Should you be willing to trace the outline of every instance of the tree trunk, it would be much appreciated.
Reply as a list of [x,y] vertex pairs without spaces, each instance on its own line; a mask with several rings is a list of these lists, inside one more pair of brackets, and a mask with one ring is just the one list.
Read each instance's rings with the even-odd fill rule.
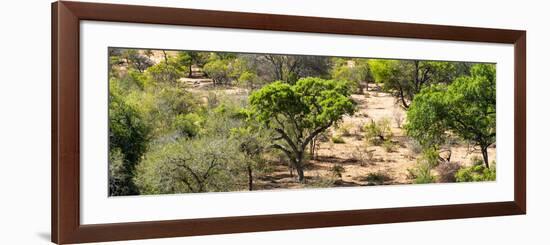
[[488,146],[482,146],[481,150],[482,152],[483,158],[485,165],[485,167],[489,168],[488,150]]
[[165,50],[162,50],[163,56],[166,64],[168,64],[168,58]]
[[402,87],[401,86],[400,84],[399,87],[399,93],[400,99],[402,103],[402,105],[406,111],[409,107],[409,104],[406,103],[405,95]]
[[305,182],[305,179],[304,174],[302,160],[303,162],[303,151],[296,153],[295,168],[296,168],[300,184]]
[[315,137],[311,140],[310,145],[310,149],[311,159],[315,160],[316,158],[315,154],[316,148],[315,150],[316,146],[316,137]]
[[298,178],[299,176],[299,181],[300,183],[304,183],[305,181],[303,180],[305,180],[303,168],[302,167],[298,167],[300,168],[297,168]]
[[253,189],[253,179],[252,170],[251,166],[247,166],[248,178],[248,183],[249,191],[252,191]]
[[190,78],[192,78],[193,74],[192,69],[192,65],[189,65],[188,76]]

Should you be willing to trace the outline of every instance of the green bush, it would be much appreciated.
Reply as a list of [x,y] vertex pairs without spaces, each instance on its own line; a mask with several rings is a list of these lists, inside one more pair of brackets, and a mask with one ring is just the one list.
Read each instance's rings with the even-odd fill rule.
[[424,149],[421,157],[417,159],[417,162],[415,167],[411,169],[407,169],[409,178],[414,179],[414,183],[418,184],[431,183],[436,182],[436,178],[432,173],[432,169],[438,165],[438,159],[439,155],[437,150],[432,148]]
[[418,184],[433,183],[436,181],[435,175],[434,177],[431,172],[432,168],[428,165],[424,163],[420,163],[413,171],[413,175],[415,179],[414,183]]
[[194,113],[189,113],[191,114],[181,114],[176,117],[174,123],[174,127],[182,136],[187,137],[195,137],[199,132],[202,120],[202,119],[198,114]]
[[349,123],[344,123],[340,125],[338,125],[337,130],[338,134],[342,136],[351,136],[351,129],[353,125]]
[[146,73],[152,81],[159,83],[166,83],[175,84],[179,78],[180,78],[184,75],[181,70],[175,59],[168,58],[168,62],[161,62],[154,65],[146,69]]
[[394,143],[390,140],[385,140],[382,144],[382,146],[386,152],[393,152],[395,148],[395,147]]
[[332,136],[331,139],[332,142],[336,144],[344,144],[345,142],[345,140],[340,136]]
[[496,168],[494,164],[491,167],[487,168],[483,165],[483,161],[480,162],[482,164],[476,163],[472,166],[459,169],[455,176],[457,182],[470,182],[491,181],[496,181]]
[[439,163],[439,152],[437,149],[433,148],[425,148],[427,149],[423,149],[421,158],[419,159],[422,161],[426,164],[431,168],[432,168],[436,167]]
[[369,143],[375,145],[379,145],[387,141],[392,139],[393,135],[391,128],[391,121],[386,118],[377,121],[371,120],[371,122],[365,125],[364,129],[365,133],[365,137]]
[[130,171],[132,171],[135,165],[147,149],[147,145],[150,139],[151,128],[146,122],[144,113],[139,107],[127,102],[126,98],[118,94],[116,90],[111,90],[109,94],[109,150],[119,149],[125,164]]
[[384,184],[384,182],[388,180],[388,176],[382,172],[373,172],[368,174],[365,180],[369,182],[369,184],[374,184],[379,185]]
[[160,194],[210,192],[223,191],[234,191],[244,189],[245,184],[237,181],[242,174],[237,165],[243,159],[236,144],[224,138],[216,137],[201,137],[203,138],[189,139],[183,138],[175,142],[166,144],[158,147],[147,153],[136,169],[136,175],[134,180],[139,189],[141,194]]

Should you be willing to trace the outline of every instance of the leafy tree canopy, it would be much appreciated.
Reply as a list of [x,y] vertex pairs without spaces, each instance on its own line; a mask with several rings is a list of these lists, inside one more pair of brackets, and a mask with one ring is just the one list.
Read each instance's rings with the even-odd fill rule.
[[481,149],[486,166],[488,166],[487,148],[495,142],[496,132],[496,77],[495,66],[490,64],[480,64],[472,67],[470,76],[465,76],[458,78],[449,85],[435,85],[426,88],[416,95],[407,114],[408,122],[406,126],[408,135],[416,139],[425,146],[437,147],[444,139],[447,133],[451,133],[467,141],[473,142]]
[[[305,148],[315,136],[321,133],[340,120],[344,114],[353,114],[355,109],[355,103],[351,100],[348,83],[339,81],[308,77],[298,80],[294,86],[280,81],[268,85],[250,95],[250,108],[253,116],[258,120],[274,130],[277,134],[273,142],[273,147],[284,152],[295,166],[301,182],[304,178],[302,164]],[[281,139],[284,144],[280,144]]]

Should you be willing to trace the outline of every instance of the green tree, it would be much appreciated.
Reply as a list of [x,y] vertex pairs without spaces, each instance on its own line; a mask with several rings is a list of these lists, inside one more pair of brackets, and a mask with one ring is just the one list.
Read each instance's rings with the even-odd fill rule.
[[459,63],[455,62],[426,61],[414,60],[387,60],[373,59],[368,61],[371,72],[376,82],[382,83],[385,90],[393,93],[398,99],[404,108],[408,108],[415,95],[421,91],[425,87],[436,84],[447,84],[451,82],[456,78],[462,74],[463,69],[459,69]]
[[123,59],[129,68],[135,69],[141,73],[142,73],[149,67],[153,65],[154,65],[154,63],[149,57],[138,50],[136,49],[121,49],[120,57]]
[[254,170],[263,170],[265,167],[265,162],[262,158],[262,153],[266,150],[269,145],[269,143],[264,130],[261,128],[254,125],[242,126],[244,127],[234,128],[231,131],[231,139],[235,141],[241,154],[242,158],[239,165],[245,169],[248,181],[248,190],[252,192],[254,184]]
[[488,149],[495,141],[496,137],[496,73],[495,66],[491,64],[479,64],[473,66],[470,71],[471,75],[459,77],[449,85],[435,85],[424,89],[416,95],[407,113],[407,122],[406,129],[408,134],[425,146],[436,147],[444,141],[448,132],[465,140],[472,142],[481,150],[485,166],[489,168]]
[[167,83],[176,84],[178,79],[182,77],[181,66],[178,64],[176,59],[172,58],[166,58],[165,61],[156,64],[150,67],[145,71],[149,75],[150,79],[156,83]]
[[132,179],[135,167],[147,149],[147,145],[150,138],[149,135],[150,129],[146,123],[143,115],[141,111],[133,105],[126,102],[124,97],[119,95],[116,87],[111,86],[109,97],[109,143],[110,157],[112,168],[109,173],[111,182],[109,191],[110,195],[127,195],[138,194],[137,190],[134,186]]
[[254,73],[250,71],[245,71],[241,73],[238,78],[239,83],[244,84],[247,86],[250,91],[254,89],[255,85],[255,83],[259,80],[257,75]]
[[270,81],[277,80],[293,84],[301,78],[308,77],[326,77],[329,73],[331,66],[331,61],[329,57],[315,56],[285,55],[268,54],[259,57],[258,61],[267,69],[270,74]]
[[146,154],[143,161],[137,167],[134,181],[142,194],[161,194],[184,193],[193,193],[223,191],[235,191],[241,188],[232,170],[239,153],[236,145],[225,138],[214,136],[210,136],[195,139],[181,138],[174,142],[159,146]]
[[348,84],[344,82],[309,77],[298,80],[296,84],[292,85],[279,81],[272,83],[253,93],[249,99],[252,116],[275,131],[272,147],[283,151],[297,170],[300,182],[304,181],[303,163],[305,150],[314,137],[326,130],[341,119],[344,114],[354,114],[355,105],[349,96],[350,94]]
[[339,80],[343,80],[350,81],[353,90],[359,92],[357,93],[362,93],[364,88],[363,84],[364,82],[368,91],[368,82],[370,78],[370,72],[368,64],[367,59],[354,59],[334,58],[334,66],[331,71],[332,79]]
[[227,84],[231,81],[230,72],[230,61],[226,59],[221,59],[216,56],[215,58],[211,58],[208,63],[204,64],[203,70],[207,75],[209,77],[213,80],[214,85]]
[[187,77],[192,78],[193,76],[193,71],[192,69],[193,65],[202,66],[203,66],[208,53],[204,52],[190,51],[179,51],[176,56],[175,58],[175,62],[181,66],[180,68],[181,72],[186,71],[187,75]]

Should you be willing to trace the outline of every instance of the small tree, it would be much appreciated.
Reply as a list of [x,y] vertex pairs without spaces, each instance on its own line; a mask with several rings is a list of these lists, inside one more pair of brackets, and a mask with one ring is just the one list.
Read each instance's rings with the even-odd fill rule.
[[265,163],[262,158],[262,154],[268,146],[268,142],[266,137],[264,137],[263,130],[259,128],[251,126],[243,126],[245,127],[233,128],[231,131],[231,139],[234,140],[243,156],[240,162],[239,166],[245,169],[248,181],[248,190],[252,192],[254,185],[254,170],[261,170],[265,168],[264,163]]
[[333,79],[338,80],[346,80],[351,82],[352,90],[362,95],[363,91],[363,82],[367,83],[366,84],[366,88],[368,91],[368,80],[372,78],[370,78],[370,73],[368,64],[366,59],[354,59],[334,58],[333,61],[335,64],[331,71],[331,75]]
[[146,154],[144,158],[137,167],[134,181],[139,188],[141,194],[195,193],[240,190],[240,185],[235,180],[234,174],[232,170],[238,155],[237,147],[225,138],[221,137],[205,137],[194,139],[182,138],[174,142],[158,146]]
[[214,84],[217,85],[223,84],[227,84],[231,81],[230,74],[230,63],[228,60],[220,59],[211,59],[211,61],[210,61],[204,65],[203,70],[213,81]]
[[344,114],[354,114],[355,104],[349,97],[349,89],[347,83],[310,77],[301,79],[293,86],[280,81],[272,83],[253,93],[250,97],[250,105],[253,116],[258,120],[274,130],[276,135],[273,139],[272,147],[283,151],[297,170],[300,182],[304,182],[303,161],[306,148],[313,138],[323,132],[341,119]]
[[473,142],[479,147],[482,153],[485,166],[489,168],[488,147],[494,143],[496,138],[496,78],[495,65],[483,64],[472,66],[471,76],[464,76],[457,79],[448,86],[440,85],[424,89],[415,97],[407,114],[408,123],[406,127],[408,134],[426,146],[436,147],[443,142],[449,132],[465,140]]
[[383,83],[383,88],[388,91],[393,93],[394,95],[405,109],[409,108],[411,102],[416,94],[420,92],[425,87],[435,84],[447,84],[453,81],[458,75],[463,75],[458,67],[461,63],[431,61],[409,60],[383,60],[373,59],[368,61],[369,67],[376,82]]
[[154,63],[147,55],[140,53],[140,51],[136,49],[122,49],[121,57],[124,59],[129,68],[132,68],[137,70],[141,73],[142,73],[149,67],[153,65],[154,65]]

